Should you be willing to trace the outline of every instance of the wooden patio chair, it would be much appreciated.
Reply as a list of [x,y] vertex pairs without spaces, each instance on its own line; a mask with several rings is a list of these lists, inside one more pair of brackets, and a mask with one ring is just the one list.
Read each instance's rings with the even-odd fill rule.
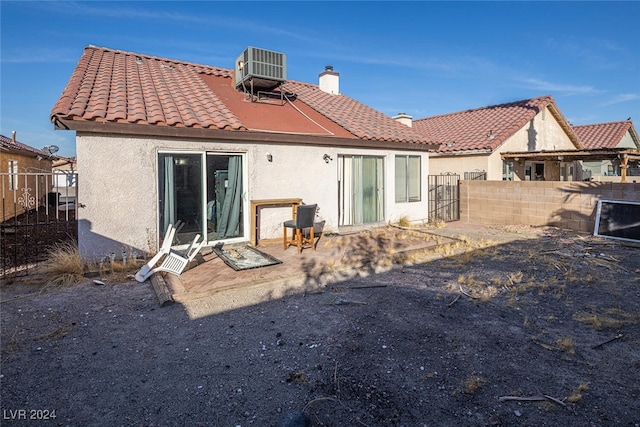
[[[315,235],[314,237],[315,216],[317,208],[317,204],[310,205],[298,205],[296,213],[296,218],[283,222],[283,239],[284,249],[286,250],[289,246],[294,245],[298,247],[298,253],[300,253],[305,245],[310,245],[314,252],[315,250]],[[293,230],[293,234],[292,238],[288,238],[288,231],[289,227]]]

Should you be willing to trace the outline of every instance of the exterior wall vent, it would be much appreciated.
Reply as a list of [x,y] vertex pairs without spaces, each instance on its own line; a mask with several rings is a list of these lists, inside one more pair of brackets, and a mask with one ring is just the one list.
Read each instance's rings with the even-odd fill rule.
[[252,88],[271,89],[276,87],[286,81],[286,54],[267,50],[249,46],[243,53],[238,56],[235,66],[235,80],[236,88],[251,86]]

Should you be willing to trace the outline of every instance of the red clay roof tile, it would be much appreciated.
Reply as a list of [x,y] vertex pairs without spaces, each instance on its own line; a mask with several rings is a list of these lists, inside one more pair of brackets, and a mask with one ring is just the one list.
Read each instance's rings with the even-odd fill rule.
[[567,131],[571,132],[570,127],[555,105],[554,99],[550,95],[541,97],[485,107],[415,120],[413,124],[416,129],[429,136],[432,140],[440,145],[438,152],[451,152],[485,150],[493,151],[546,107],[553,105],[559,117],[561,124],[565,124]]
[[51,112],[51,119],[117,122],[165,126],[218,129],[241,131],[249,130],[333,136],[345,138],[429,144],[431,140],[423,134],[398,122],[391,118],[346,96],[327,94],[314,85],[291,81],[282,86],[282,90],[296,94],[279,107],[268,103],[244,101],[244,95],[233,88],[233,70],[183,62],[133,53],[89,46],[84,51],[66,87]]
[[25,155],[29,155],[33,157],[40,156],[49,158],[51,155],[39,149],[30,146],[8,137],[0,134],[0,151],[6,151],[19,152]]
[[628,130],[635,136],[637,145],[637,134],[631,120],[605,123],[597,124],[572,126],[574,131],[579,137],[585,148],[589,149],[610,148],[616,148]]

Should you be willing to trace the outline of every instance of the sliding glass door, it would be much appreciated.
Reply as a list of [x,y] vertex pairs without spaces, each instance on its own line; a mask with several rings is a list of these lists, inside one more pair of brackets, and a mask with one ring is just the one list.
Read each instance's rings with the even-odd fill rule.
[[340,226],[367,224],[384,221],[384,178],[383,157],[367,156],[339,156],[339,222]]
[[203,153],[159,153],[159,213],[161,236],[167,230],[169,223],[177,227],[175,245],[189,244],[197,234],[205,236],[209,242],[241,237],[244,235],[243,224],[243,170],[242,155]]
[[207,186],[206,214],[207,224],[207,238],[211,241],[233,238],[243,236],[243,227],[242,214],[243,210],[242,199],[243,190],[242,183],[242,159],[240,155],[227,155],[207,154],[206,182]]

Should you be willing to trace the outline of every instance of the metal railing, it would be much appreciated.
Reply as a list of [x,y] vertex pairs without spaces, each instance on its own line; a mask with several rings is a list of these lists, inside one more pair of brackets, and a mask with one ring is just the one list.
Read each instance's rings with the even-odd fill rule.
[[484,171],[475,171],[471,172],[464,172],[464,180],[487,180],[487,173]]
[[35,266],[46,259],[48,249],[58,243],[69,241],[77,243],[77,173],[73,171],[57,171],[55,172],[34,172],[0,173],[0,277],[28,275]]

